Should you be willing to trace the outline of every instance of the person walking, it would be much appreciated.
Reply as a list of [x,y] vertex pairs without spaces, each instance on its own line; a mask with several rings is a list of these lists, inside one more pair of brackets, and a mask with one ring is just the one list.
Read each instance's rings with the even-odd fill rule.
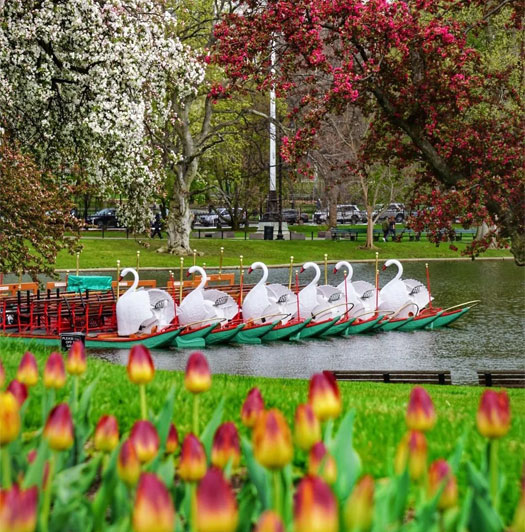
[[382,224],[383,238],[383,242],[386,242],[387,236],[388,238],[389,228],[389,223],[387,218],[385,218]]
[[390,217],[388,225],[389,233],[390,234],[392,235],[392,240],[395,240],[396,234],[396,226],[395,219],[392,215],[392,217]]
[[158,235],[159,239],[163,238],[162,237],[161,232],[161,220],[159,212],[155,215],[155,219],[152,225],[151,239]]

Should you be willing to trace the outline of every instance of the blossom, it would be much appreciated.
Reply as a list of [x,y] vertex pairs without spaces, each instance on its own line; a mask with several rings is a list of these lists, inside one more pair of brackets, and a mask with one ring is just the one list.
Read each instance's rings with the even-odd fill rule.
[[128,439],[123,443],[118,455],[117,464],[117,472],[120,479],[128,485],[131,486],[135,485],[140,475],[141,469],[141,464],[134,446],[132,442]]
[[252,435],[254,452],[255,457],[259,463],[270,469],[280,469],[289,463],[293,455],[292,436],[287,423],[282,413],[276,409],[272,409],[262,413],[257,419]]
[[395,469],[398,474],[402,473],[407,467],[411,478],[415,480],[421,479],[426,470],[427,456],[427,445],[425,437],[422,432],[414,431],[409,431],[403,438],[398,447],[395,458]]
[[408,429],[424,432],[430,429],[434,426],[436,419],[436,415],[432,401],[426,390],[421,387],[417,386],[412,389],[406,415],[406,421]]
[[259,414],[264,411],[264,402],[260,390],[255,387],[249,391],[245,400],[241,408],[241,420],[244,425],[250,428],[254,426]]
[[299,483],[294,498],[294,532],[338,532],[338,513],[336,500],[329,487],[321,478],[314,476],[306,476]]
[[428,489],[430,497],[434,496],[443,483],[444,487],[438,502],[438,507],[443,510],[453,507],[456,505],[458,497],[458,489],[456,479],[447,461],[443,459],[438,459],[431,464],[428,475]]
[[165,450],[167,454],[171,454],[175,453],[178,448],[179,443],[179,439],[177,430],[174,424],[171,422],[166,442],[166,448]]
[[4,490],[0,489],[0,532],[31,532],[36,529],[38,499],[38,488],[34,486],[26,490],[21,490],[16,484],[8,490]]
[[300,448],[304,450],[308,450],[317,442],[321,440],[321,425],[310,404],[301,404],[296,407],[294,422],[294,437],[295,441]]
[[211,386],[211,375],[208,363],[204,355],[199,352],[195,352],[190,355],[187,363],[184,382],[186,389],[193,393],[200,393],[208,390]]
[[270,510],[266,510],[260,517],[255,528],[254,532],[285,532],[284,525],[280,517],[276,512]]
[[340,414],[342,407],[339,389],[335,380],[331,372],[326,372],[315,374],[310,378],[308,401],[311,405],[317,417],[322,421],[336,417]]
[[110,452],[118,445],[119,437],[118,423],[116,417],[108,415],[103,415],[99,420],[95,429],[94,440],[94,445],[96,450],[106,452]]
[[365,475],[357,484],[353,490],[345,505],[344,514],[346,526],[350,530],[360,530],[365,531],[370,529],[372,523],[373,511],[374,481],[371,475]]
[[76,376],[80,376],[86,371],[87,367],[86,357],[84,344],[80,340],[76,340],[72,345],[68,353],[66,360],[66,371],[71,375]]
[[205,475],[207,466],[206,461],[206,456],[203,445],[195,435],[191,433],[188,433],[185,438],[182,445],[179,466],[179,475],[184,481],[193,482],[200,480]]
[[19,404],[15,396],[11,392],[7,391],[5,392],[0,392],[0,446],[3,446],[11,442],[17,438],[21,428],[21,422],[19,410],[20,408]]
[[155,370],[152,358],[148,348],[140,344],[139,344],[132,347],[129,354],[127,369],[128,376],[130,381],[136,384],[147,384],[153,379]]
[[49,355],[44,368],[43,377],[44,386],[47,388],[60,389],[65,385],[66,380],[66,376],[63,358],[60,353],[54,352]]
[[73,445],[74,439],[73,424],[69,405],[65,403],[62,403],[55,406],[50,412],[44,428],[43,435],[47,441],[51,449],[58,451],[68,450]]
[[146,420],[138,420],[133,426],[129,438],[136,450],[140,462],[145,463],[151,461],[156,455],[159,449],[160,441],[156,430],[152,423]]
[[215,433],[212,446],[211,457],[212,464],[222,469],[229,463],[234,467],[238,467],[240,460],[240,451],[239,436],[235,424],[232,422],[226,422],[219,426]]
[[143,473],[140,478],[136,494],[132,517],[133,529],[136,532],[172,532],[175,524],[175,511],[172,500],[168,491],[162,482],[153,473]]
[[23,356],[20,362],[17,372],[17,380],[22,383],[29,387],[34,386],[38,381],[38,368],[36,360],[34,356],[31,352],[26,352]]
[[14,395],[20,406],[22,406],[28,396],[28,393],[26,385],[22,383],[15,379],[10,382],[6,390]]
[[335,460],[328,452],[323,442],[319,441],[310,449],[308,464],[308,475],[315,475],[319,476],[329,484],[335,483],[337,476],[337,466]]
[[511,416],[508,396],[505,391],[498,392],[491,390],[485,390],[482,395],[476,419],[479,432],[484,436],[491,439],[501,437],[509,432]]

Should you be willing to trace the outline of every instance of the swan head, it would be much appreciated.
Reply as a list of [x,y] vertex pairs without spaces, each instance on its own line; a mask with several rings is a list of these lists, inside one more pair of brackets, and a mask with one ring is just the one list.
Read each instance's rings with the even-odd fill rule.
[[205,270],[202,267],[198,266],[193,266],[187,269],[187,277],[194,273],[198,273],[202,276],[205,276],[206,274]]
[[306,269],[313,268],[318,268],[317,264],[313,262],[305,262],[301,268],[300,273],[303,273]]
[[401,269],[401,264],[398,260],[394,259],[388,259],[384,264],[382,268],[383,272],[388,267],[391,265],[397,265],[399,269],[400,267]]
[[349,270],[348,274],[350,274],[351,268],[351,267],[347,261],[339,261],[339,262],[335,264],[333,271],[334,275],[338,270],[344,266],[346,266]]
[[133,273],[133,275],[138,275],[135,269],[130,267],[126,267],[128,268],[124,268],[120,273],[120,275],[118,280],[119,282],[129,273]]
[[252,273],[253,270],[260,268],[260,269],[264,269],[266,266],[264,263],[260,262],[253,262],[248,270],[248,274]]

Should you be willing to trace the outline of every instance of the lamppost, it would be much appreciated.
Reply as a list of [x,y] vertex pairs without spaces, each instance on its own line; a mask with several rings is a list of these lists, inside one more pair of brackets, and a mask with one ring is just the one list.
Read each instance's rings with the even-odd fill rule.
[[[276,240],[284,240],[282,229],[282,220],[283,222],[282,215],[282,160],[280,152],[280,142],[279,142],[277,158],[278,160],[277,172],[278,182],[278,230]],[[279,138],[280,141],[280,135]]]

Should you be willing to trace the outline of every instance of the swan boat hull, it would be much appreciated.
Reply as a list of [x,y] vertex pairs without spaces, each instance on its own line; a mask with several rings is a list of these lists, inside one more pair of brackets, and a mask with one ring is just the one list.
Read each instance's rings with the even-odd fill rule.
[[188,329],[185,331],[181,327],[181,333],[175,337],[172,346],[183,349],[188,348],[204,348],[206,345],[206,338],[219,323],[215,322],[209,325],[206,325],[196,329]]
[[349,325],[343,333],[344,336],[348,336],[351,335],[364,333],[374,329],[376,325],[383,319],[382,315],[378,316],[373,316],[367,320],[357,323],[354,322]]
[[426,329],[433,330],[441,328],[449,325],[458,319],[470,310],[470,307],[466,307],[461,309],[460,309],[449,312],[445,311],[432,322],[426,326]]
[[301,340],[321,335],[326,332],[340,320],[340,315],[332,319],[326,320],[319,322],[311,322],[296,334],[289,337],[289,339],[295,341]]
[[324,338],[332,336],[342,335],[345,331],[355,320],[355,318],[344,318],[343,320],[339,320],[327,330],[318,336]]
[[261,337],[269,331],[278,325],[279,321],[275,321],[270,323],[247,325],[235,335],[231,341],[233,343],[253,345],[257,345],[262,343]]
[[261,337],[262,342],[276,341],[280,341],[285,340],[294,335],[298,333],[306,327],[310,323],[311,317],[300,322],[295,322],[289,323],[282,325],[277,325]]
[[227,343],[233,340],[238,333],[244,328],[246,324],[242,323],[235,325],[221,329],[215,329],[210,332],[205,338],[206,347],[208,346],[220,344]]

